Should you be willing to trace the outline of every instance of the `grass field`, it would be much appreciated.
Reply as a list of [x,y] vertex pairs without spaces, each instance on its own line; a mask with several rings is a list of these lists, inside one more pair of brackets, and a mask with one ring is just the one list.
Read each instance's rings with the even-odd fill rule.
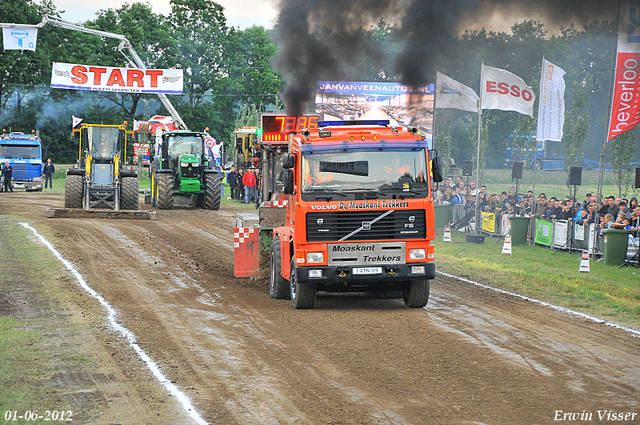
[[560,251],[554,255],[554,250],[538,246],[512,246],[512,256],[501,254],[503,243],[501,239],[487,238],[484,244],[466,243],[465,235],[455,231],[452,236],[453,243],[442,243],[442,233],[436,236],[436,265],[438,270],[509,291],[610,320],[640,327],[640,269],[629,267],[620,268],[613,266],[606,266],[595,260],[590,261],[590,273],[579,273],[580,258],[579,254]]

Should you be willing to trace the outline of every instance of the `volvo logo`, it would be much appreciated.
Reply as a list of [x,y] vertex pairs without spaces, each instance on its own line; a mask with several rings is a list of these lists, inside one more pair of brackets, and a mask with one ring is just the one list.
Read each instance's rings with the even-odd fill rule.
[[408,219],[409,222],[411,223],[415,222],[415,216],[409,216]]
[[362,223],[362,229],[365,230],[371,230],[371,222],[369,221],[365,221],[363,222]]
[[316,222],[317,222],[318,225],[322,225],[323,223],[323,218],[318,218]]

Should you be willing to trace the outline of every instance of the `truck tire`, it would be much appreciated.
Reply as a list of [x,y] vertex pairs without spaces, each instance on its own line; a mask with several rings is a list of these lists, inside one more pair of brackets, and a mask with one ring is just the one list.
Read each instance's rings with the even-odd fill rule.
[[406,306],[410,308],[422,308],[426,306],[428,302],[430,290],[430,280],[426,279],[408,282],[403,291],[403,297]]
[[278,237],[275,237],[272,242],[270,262],[270,278],[269,293],[272,299],[289,299],[289,286],[287,281],[281,275],[281,259],[280,242]]
[[157,194],[157,198],[156,202],[159,209],[172,209],[174,201],[174,186],[173,175],[169,173],[165,173],[161,174],[156,174]]
[[83,208],[84,180],[82,175],[67,175],[65,179],[65,208]]
[[317,290],[317,285],[313,284],[298,284],[295,272],[296,271],[295,258],[291,257],[290,291],[291,301],[293,307],[297,309],[309,309],[313,308],[315,303]]
[[542,161],[538,159],[534,161],[534,168],[537,172],[538,171],[542,170],[543,166],[542,165]]
[[221,177],[217,174],[205,174],[205,182],[206,188],[204,205],[206,209],[215,210],[219,210],[221,201]]
[[139,197],[138,193],[139,187],[139,181],[137,177],[126,177],[122,179],[121,191],[120,204],[120,210],[138,210],[139,206]]

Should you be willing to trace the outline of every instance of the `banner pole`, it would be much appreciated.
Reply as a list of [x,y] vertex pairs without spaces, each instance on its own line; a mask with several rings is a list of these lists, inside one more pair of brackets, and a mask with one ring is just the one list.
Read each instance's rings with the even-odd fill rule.
[[[597,211],[601,193],[604,199],[603,188],[604,163],[608,145],[608,139],[611,121],[612,106],[615,87],[615,76],[617,72],[617,67],[618,45],[620,33],[620,22],[621,0],[618,0],[618,9],[616,25],[616,36],[614,39],[614,51],[611,69],[609,101],[606,126],[602,153],[600,154],[599,163],[599,170],[598,183],[596,197],[596,211]],[[594,232],[593,255],[597,250],[597,242],[599,234],[597,230],[599,226],[599,214],[596,213],[595,221],[596,231]]]
[[479,95],[478,106],[478,129],[477,152],[477,163],[476,182],[477,180],[476,189],[476,196],[474,210],[475,225],[475,229],[474,234],[477,235],[479,234],[479,225],[480,223],[478,211],[479,195],[479,189],[482,184],[480,180],[480,151],[481,141],[482,119],[482,100],[483,86],[482,88],[483,80],[483,69],[484,65],[482,62],[481,67],[481,78]]
[[[537,154],[538,150],[538,143],[544,143],[538,139],[537,135],[540,134],[539,127],[540,111],[540,105],[539,107],[537,118],[537,129],[536,142],[534,148],[533,172],[532,193],[532,201],[531,216],[529,226],[529,234],[531,237],[529,240],[529,244],[532,245],[533,235],[534,226],[531,219],[536,212],[538,207],[536,197],[535,195],[536,175]],[[545,56],[543,53],[540,86],[538,98],[539,106],[542,100],[541,98],[543,90],[544,77],[545,67]]]

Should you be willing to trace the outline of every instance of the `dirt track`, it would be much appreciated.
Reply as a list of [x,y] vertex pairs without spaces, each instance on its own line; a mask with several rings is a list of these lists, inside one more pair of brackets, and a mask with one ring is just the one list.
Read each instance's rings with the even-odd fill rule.
[[[188,395],[203,418],[211,424],[552,424],[556,411],[593,413],[592,422],[599,423],[597,411],[640,412],[640,340],[629,333],[559,313],[547,308],[441,276],[432,283],[431,299],[426,309],[406,309],[402,301],[361,295],[320,295],[314,310],[293,310],[289,302],[269,299],[266,281],[233,278],[233,225],[239,208],[223,203],[221,211],[186,210],[158,211],[157,220],[46,219],[46,208],[63,206],[63,194],[12,194],[0,196],[0,217],[8,227],[25,220],[50,240],[65,258],[74,263],[89,285],[117,309],[119,321],[136,335],[139,344],[172,382]],[[107,328],[103,310],[94,307],[77,288],[78,302],[67,308],[68,314],[78,314],[101,325],[86,343],[111,368],[108,399],[117,395],[120,405],[133,410],[131,415],[117,418],[117,423],[137,424],[190,423],[178,405],[153,377],[121,338]],[[116,423],[109,412],[96,418],[94,423]],[[640,423],[638,413],[633,420],[618,423]]]

